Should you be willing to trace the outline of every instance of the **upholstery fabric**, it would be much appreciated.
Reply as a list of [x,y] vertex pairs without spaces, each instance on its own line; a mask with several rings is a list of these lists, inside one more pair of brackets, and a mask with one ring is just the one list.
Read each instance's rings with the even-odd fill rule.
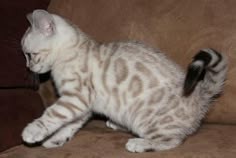
[[236,152],[236,137],[232,137],[236,131],[236,126],[224,125],[204,125],[197,134],[192,136],[188,139],[179,147],[175,149],[168,151],[155,152],[141,153],[131,153],[125,150],[125,145],[128,139],[132,137],[129,133],[117,132],[112,130],[105,127],[105,123],[101,121],[93,121],[80,131],[74,139],[63,147],[52,149],[47,149],[40,147],[29,148],[22,145],[15,147],[0,154],[0,158],[68,158],[235,158]]
[[0,38],[0,47],[1,51],[0,56],[0,104],[1,102],[0,111],[0,122],[1,126],[0,133],[0,151],[6,150],[11,147],[22,143],[21,133],[23,128],[30,122],[41,115],[44,109],[41,98],[35,90],[38,88],[39,83],[38,76],[30,72],[26,68],[25,59],[21,50],[20,40],[22,36],[26,30],[28,23],[26,19],[26,14],[37,8],[47,8],[50,0],[21,0],[19,1],[15,0],[10,1],[0,1],[0,17],[1,21]]
[[168,55],[168,56],[186,69],[187,65],[191,60],[192,56],[202,48],[208,47],[213,48],[224,53],[228,56],[230,63],[228,78],[225,90],[221,97],[210,110],[208,117],[204,121],[214,123],[227,123],[236,124],[236,108],[235,103],[236,85],[235,81],[236,77],[235,73],[236,69],[236,46],[235,42],[236,38],[236,0],[217,0],[200,0],[196,1],[178,0],[151,0],[147,1],[143,0],[111,0],[113,1],[101,0],[97,1],[91,0],[81,1],[83,0],[52,0],[49,7],[49,11],[63,16],[69,19],[76,24],[86,33],[95,39],[99,41],[133,40],[133,39],[141,41],[154,47],[157,47]]
[[19,89],[17,90],[0,90],[0,99],[1,103],[0,110],[0,121],[1,127],[0,134],[1,132],[0,139],[0,151],[2,151],[8,148],[22,143],[21,134],[24,127],[30,122],[40,116],[44,108],[42,105],[42,102],[39,96],[36,92],[32,90],[23,89]]

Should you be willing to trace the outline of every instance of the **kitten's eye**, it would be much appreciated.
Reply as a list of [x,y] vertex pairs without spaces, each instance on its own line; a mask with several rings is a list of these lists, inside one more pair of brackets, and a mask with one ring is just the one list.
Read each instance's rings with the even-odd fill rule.
[[29,60],[31,60],[31,54],[29,53],[25,53]]

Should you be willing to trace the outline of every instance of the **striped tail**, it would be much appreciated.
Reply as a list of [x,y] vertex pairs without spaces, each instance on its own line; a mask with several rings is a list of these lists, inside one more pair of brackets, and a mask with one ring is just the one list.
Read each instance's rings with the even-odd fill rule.
[[227,58],[220,53],[215,50],[211,49],[203,49],[197,54],[193,57],[193,61],[189,65],[187,73],[184,84],[183,95],[187,97],[191,95],[194,90],[198,85],[200,86],[200,90],[202,95],[207,95],[207,97],[213,97],[221,93],[224,83],[226,79],[226,75],[228,67]]

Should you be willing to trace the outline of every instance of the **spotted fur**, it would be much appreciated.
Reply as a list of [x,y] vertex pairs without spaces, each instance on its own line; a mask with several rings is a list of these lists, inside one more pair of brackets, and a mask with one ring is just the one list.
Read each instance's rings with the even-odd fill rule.
[[227,69],[227,60],[223,55],[211,49],[203,49],[194,57],[193,61],[190,65],[186,76],[182,69],[158,50],[149,47],[139,42],[121,42],[99,43],[88,37],[77,27],[69,23],[64,19],[57,15],[51,14],[43,10],[36,10],[28,16],[31,25],[22,38],[22,48],[27,60],[26,66],[32,71],[39,73],[44,73],[50,70],[60,97],[53,105],[46,109],[43,115],[26,126],[22,134],[23,140],[28,143],[34,143],[43,141],[43,146],[48,148],[60,146],[72,138],[75,133],[81,128],[91,115],[92,112],[100,113],[106,116],[111,120],[107,122],[107,126],[116,130],[120,129],[132,132],[136,134],[138,138],[129,139],[126,145],[126,149],[131,152],[138,152],[167,150],[175,147],[181,144],[186,137],[196,131],[202,118],[203,118],[208,109],[213,96],[222,91]]

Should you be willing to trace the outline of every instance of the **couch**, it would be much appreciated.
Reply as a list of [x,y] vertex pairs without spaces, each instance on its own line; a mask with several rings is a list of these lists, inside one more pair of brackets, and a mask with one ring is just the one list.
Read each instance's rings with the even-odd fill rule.
[[[210,47],[224,53],[228,56],[230,63],[228,77],[223,94],[213,105],[210,109],[199,130],[188,138],[182,145],[174,149],[168,151],[139,153],[130,153],[125,150],[125,144],[128,138],[134,137],[131,134],[112,130],[105,127],[105,120],[92,120],[82,129],[78,133],[73,139],[62,147],[53,149],[46,149],[40,146],[34,147],[28,147],[22,144],[6,150],[0,154],[0,158],[13,158],[17,157],[24,158],[125,158],[196,158],[236,158],[236,107],[235,102],[236,86],[235,82],[236,76],[236,17],[236,0],[200,0],[196,1],[180,0],[151,0],[147,1],[143,0],[111,0],[113,1],[101,0],[97,1],[91,0],[51,0],[48,9],[50,12],[58,14],[67,18],[76,24],[85,32],[95,39],[102,42],[134,39],[142,41],[153,47],[157,47],[164,52],[184,68],[186,68],[193,55],[201,48]],[[27,118],[29,114],[22,116]]]
[[42,104],[42,100],[36,90],[38,89],[39,83],[39,79],[38,75],[32,73],[26,69],[25,64],[25,59],[23,54],[21,50],[20,40],[26,29],[28,25],[25,15],[33,9],[38,8],[46,8],[49,2],[48,0],[36,0],[32,1],[28,0],[23,0],[19,1],[15,0],[16,1],[2,1],[0,7],[0,17],[1,21],[0,38],[0,46],[1,50],[0,57],[0,100],[1,104],[0,109],[0,122],[1,126],[0,135],[0,151],[6,150],[8,148],[22,143],[21,139],[20,134],[25,125],[31,120],[40,116],[44,109],[44,105]]

